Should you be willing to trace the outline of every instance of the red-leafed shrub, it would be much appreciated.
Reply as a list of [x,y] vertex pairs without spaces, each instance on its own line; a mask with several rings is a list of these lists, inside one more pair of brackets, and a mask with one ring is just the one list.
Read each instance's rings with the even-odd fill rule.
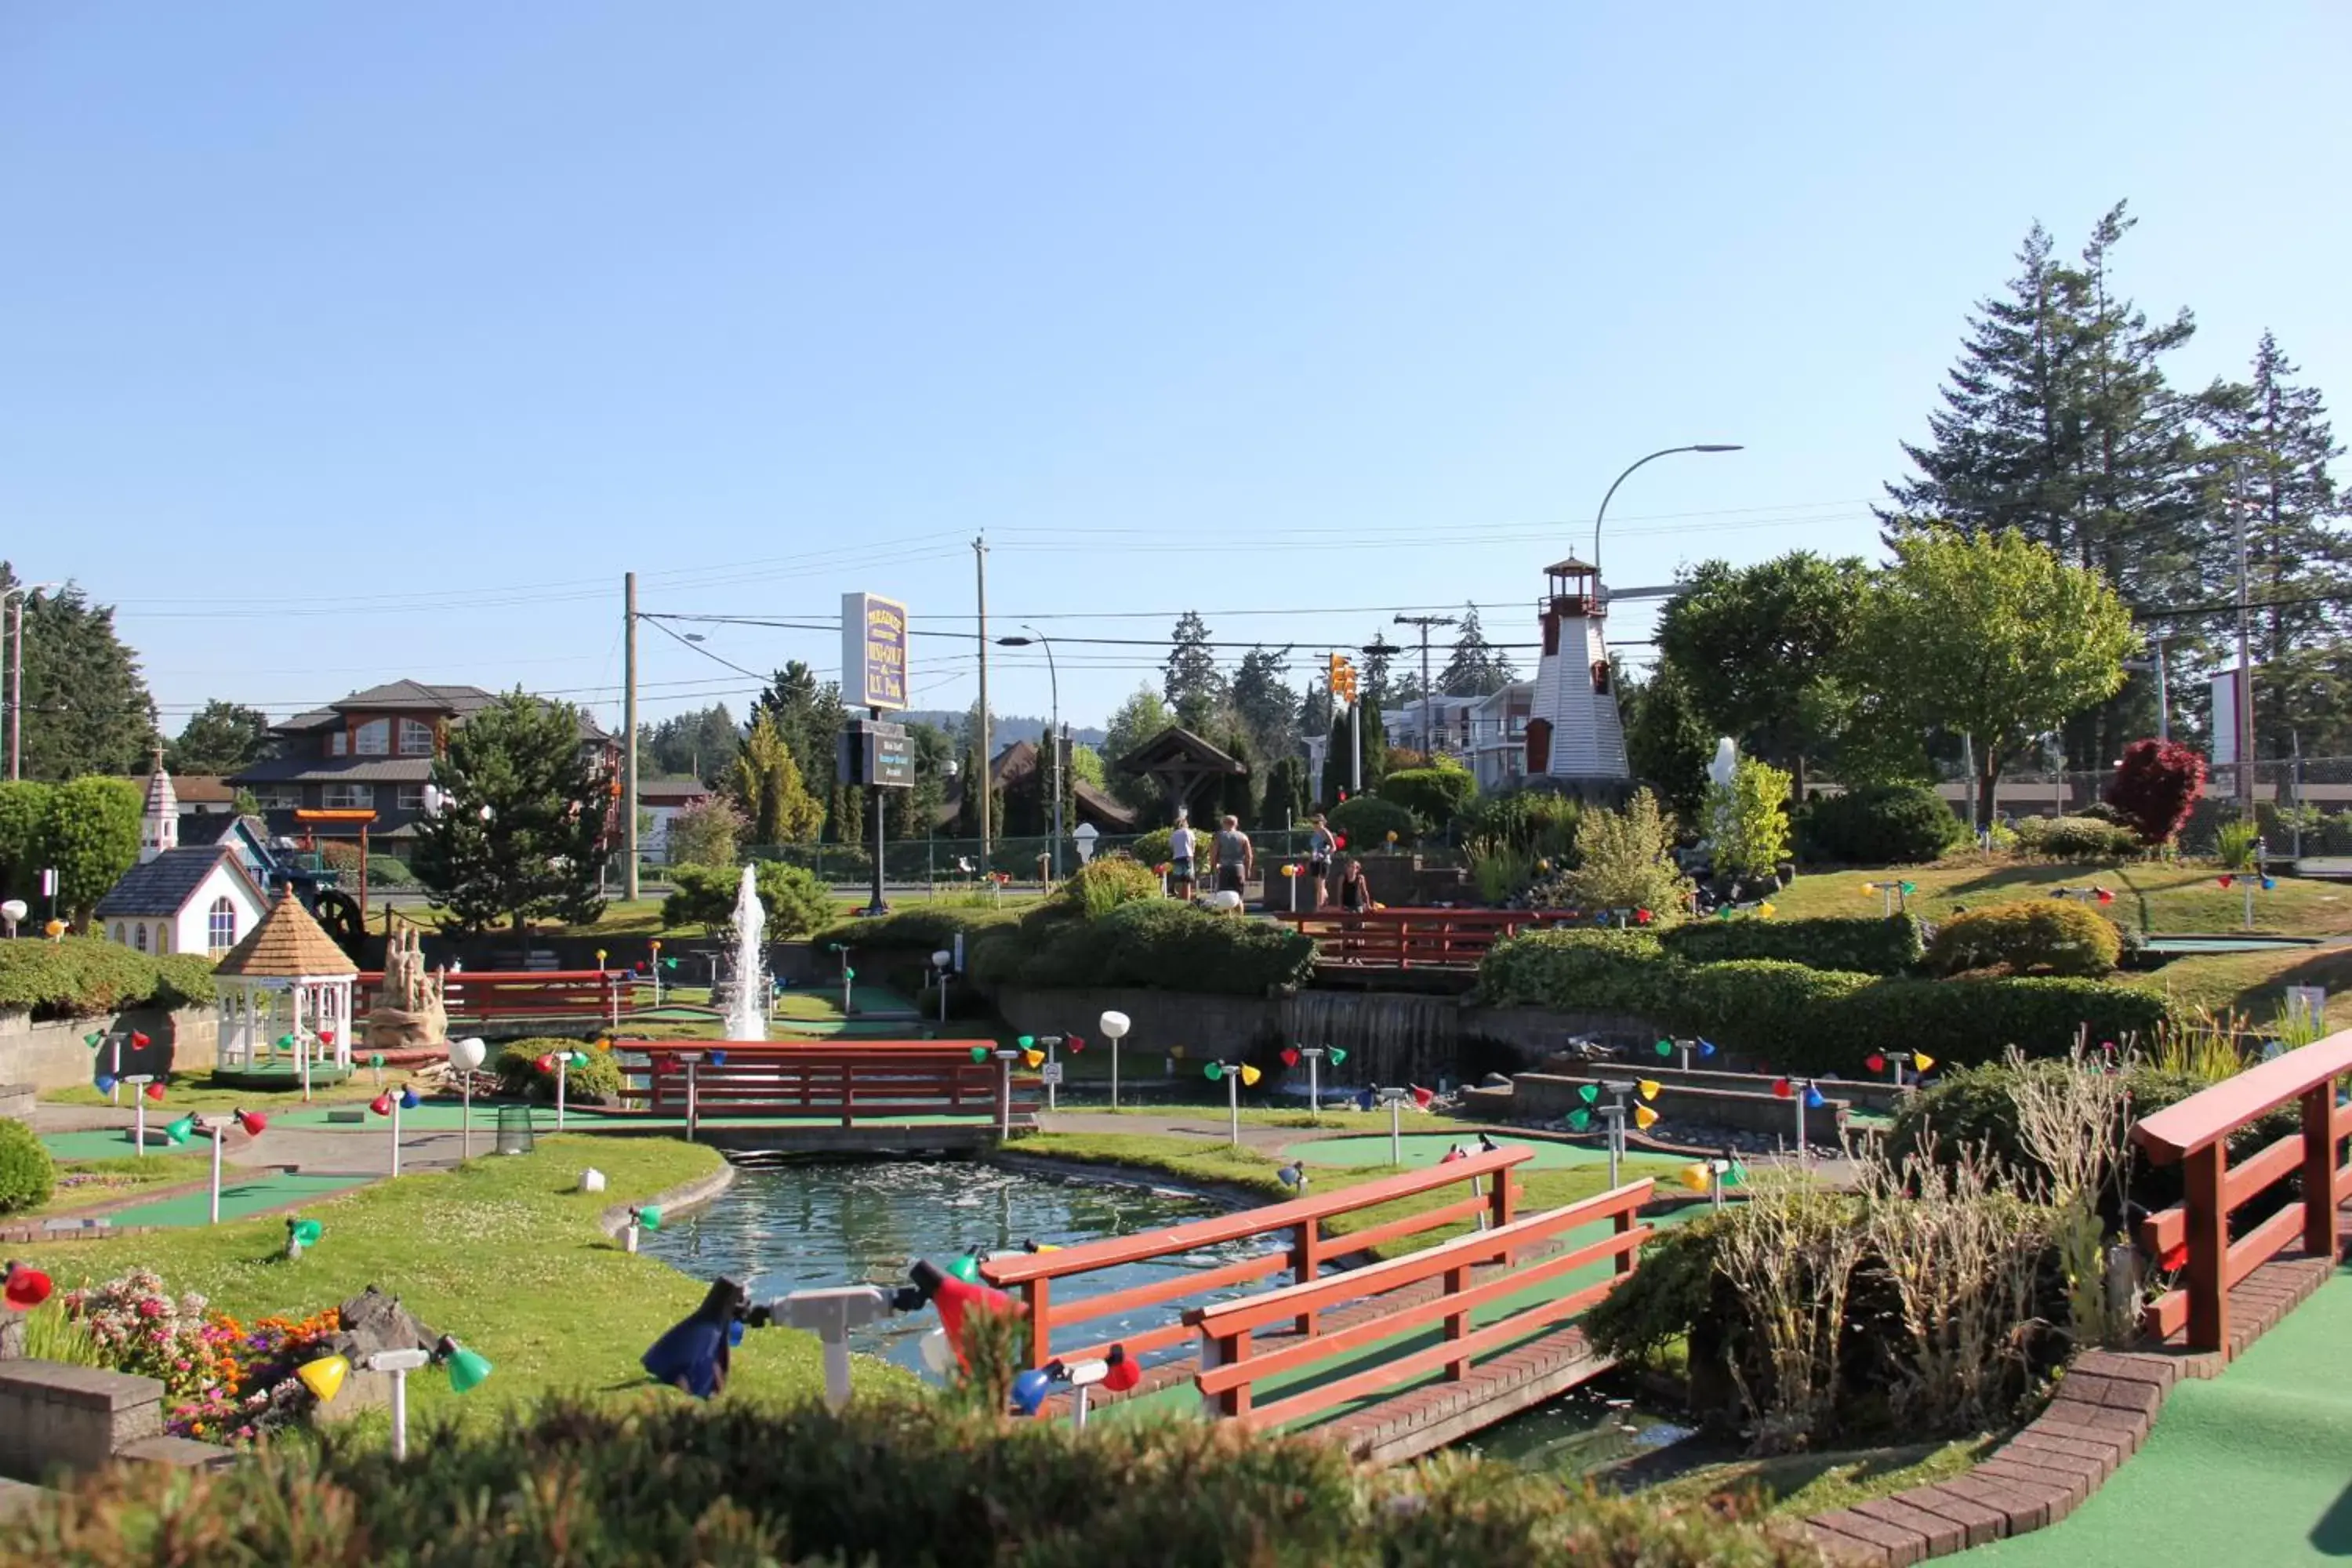
[[2145,843],[2154,847],[2171,841],[2185,825],[2206,783],[2207,766],[2203,754],[2174,742],[2147,739],[2127,746],[2105,795],[2105,800],[2127,819]]

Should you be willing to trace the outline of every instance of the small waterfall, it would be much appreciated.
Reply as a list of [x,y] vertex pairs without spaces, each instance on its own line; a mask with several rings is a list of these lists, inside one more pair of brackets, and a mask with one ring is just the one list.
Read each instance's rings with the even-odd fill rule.
[[1411,1083],[1434,1087],[1440,1078],[1458,1078],[1461,1003],[1456,996],[1304,989],[1281,1002],[1277,1022],[1284,1044],[1340,1047],[1349,1056],[1340,1069],[1325,1071],[1324,1086],[1398,1085]]
[[733,918],[736,942],[730,971],[722,983],[726,1038],[750,1042],[764,1039],[770,984],[764,959],[765,911],[758,897],[753,867],[743,867]]

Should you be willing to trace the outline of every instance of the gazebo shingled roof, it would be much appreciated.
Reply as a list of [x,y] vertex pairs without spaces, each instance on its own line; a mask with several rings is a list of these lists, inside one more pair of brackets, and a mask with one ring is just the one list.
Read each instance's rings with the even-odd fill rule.
[[220,976],[268,979],[356,975],[359,968],[295,898],[289,887],[252,931],[218,962],[214,972]]

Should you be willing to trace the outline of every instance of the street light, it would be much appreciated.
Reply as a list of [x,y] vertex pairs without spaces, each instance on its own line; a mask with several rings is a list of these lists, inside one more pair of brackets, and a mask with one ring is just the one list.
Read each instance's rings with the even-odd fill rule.
[[1600,574],[1601,561],[1600,544],[1601,526],[1609,502],[1619,487],[1634,470],[1659,458],[1682,452],[1713,454],[1743,450],[1740,445],[1710,443],[1681,446],[1664,449],[1648,455],[1631,465],[1620,474],[1605,494],[1595,520],[1592,566],[1597,582]]
[[12,640],[9,747],[9,777],[13,782],[21,778],[21,741],[24,610],[26,598],[33,595],[55,591],[65,584],[53,582],[16,586],[0,592],[0,606],[15,600]]
[[999,647],[1024,647],[1034,643],[1044,647],[1048,661],[1052,695],[1052,705],[1047,739],[1053,756],[1051,781],[1053,795],[1052,841],[1050,846],[1051,875],[1057,881],[1060,875],[1060,852],[1063,831],[1063,803],[1060,726],[1058,716],[1058,679],[1050,638],[1024,623],[1022,629],[1029,635],[996,638]]

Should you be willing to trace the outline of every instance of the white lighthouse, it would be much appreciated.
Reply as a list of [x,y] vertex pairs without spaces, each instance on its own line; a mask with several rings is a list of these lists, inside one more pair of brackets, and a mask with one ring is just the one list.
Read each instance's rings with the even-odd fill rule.
[[1620,787],[1631,780],[1623,732],[1604,640],[1605,598],[1594,566],[1570,557],[1546,568],[1549,592],[1539,607],[1543,644],[1526,731],[1528,775]]

